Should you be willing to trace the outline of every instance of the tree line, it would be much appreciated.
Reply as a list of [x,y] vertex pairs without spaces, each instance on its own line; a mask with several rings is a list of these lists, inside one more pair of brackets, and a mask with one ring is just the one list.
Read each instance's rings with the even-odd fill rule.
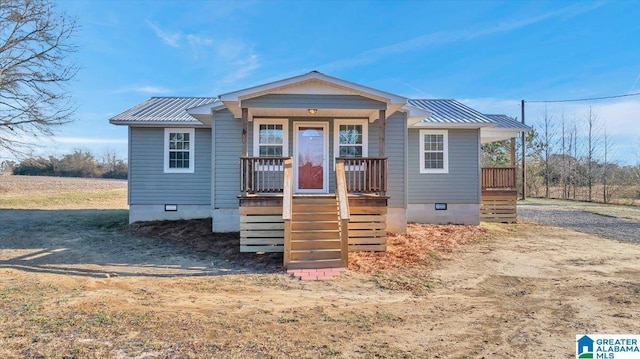
[[[633,203],[640,198],[640,154],[625,153],[626,160],[624,165],[616,155],[615,144],[611,136],[607,131],[606,121],[600,118],[592,108],[580,115],[569,118],[563,114],[553,113],[545,108],[530,130],[525,134],[526,184],[527,195],[536,197],[568,199],[608,203],[613,202]],[[509,165],[510,160],[509,141],[483,144],[482,158],[483,166],[502,166]],[[520,171],[522,140],[518,140],[516,153],[518,170]],[[517,179],[521,183],[521,175]],[[519,189],[523,188],[519,182]],[[638,145],[640,151],[640,138]]]
[[76,177],[126,179],[128,172],[128,167],[127,162],[119,158],[113,153],[108,151],[98,159],[89,151],[76,150],[75,152],[61,156],[60,158],[54,156],[44,157],[31,157],[24,159],[17,163],[13,161],[3,161],[0,165],[0,173],[8,171],[16,175],[45,176]]

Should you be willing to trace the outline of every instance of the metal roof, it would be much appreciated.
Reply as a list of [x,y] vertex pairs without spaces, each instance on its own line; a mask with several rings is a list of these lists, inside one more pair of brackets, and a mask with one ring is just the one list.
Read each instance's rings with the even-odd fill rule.
[[196,119],[187,113],[188,109],[208,104],[212,104],[218,100],[212,97],[153,97],[111,118],[109,121],[114,124],[126,124],[135,123],[142,124],[147,123],[151,124],[164,123],[172,123],[201,124]]
[[529,130],[531,126],[528,126],[511,118],[508,116],[501,114],[485,114],[485,116],[496,122],[497,125],[496,128],[512,129],[516,129]]
[[453,99],[410,99],[409,104],[413,106],[431,111],[432,115],[422,121],[424,123],[441,124],[452,125],[450,124],[467,125],[477,124],[484,125],[491,125],[495,123],[494,121],[481,113]]

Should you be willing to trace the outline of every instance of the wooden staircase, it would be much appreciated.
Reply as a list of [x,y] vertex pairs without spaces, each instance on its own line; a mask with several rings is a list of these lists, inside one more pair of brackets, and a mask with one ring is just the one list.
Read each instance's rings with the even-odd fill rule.
[[290,252],[287,268],[294,269],[347,267],[343,258],[341,236],[341,226],[335,194],[326,196],[294,196],[292,200],[292,215],[290,229]]

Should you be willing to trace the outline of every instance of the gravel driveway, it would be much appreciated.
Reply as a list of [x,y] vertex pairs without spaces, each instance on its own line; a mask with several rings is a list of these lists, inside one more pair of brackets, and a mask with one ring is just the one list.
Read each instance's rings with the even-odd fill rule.
[[640,223],[632,220],[593,213],[573,208],[566,208],[556,205],[523,204],[518,204],[518,218],[527,221],[548,225],[561,227],[571,229],[580,232],[597,235],[605,238],[640,243]]

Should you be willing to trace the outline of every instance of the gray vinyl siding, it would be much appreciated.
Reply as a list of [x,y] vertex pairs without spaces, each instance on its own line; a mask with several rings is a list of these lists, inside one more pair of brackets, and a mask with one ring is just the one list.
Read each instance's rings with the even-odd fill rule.
[[[406,144],[407,128],[405,114],[397,112],[387,119],[386,126],[386,155],[388,158],[388,188],[387,195],[389,196],[388,207],[402,208],[406,208],[406,169]],[[377,155],[378,132],[376,128],[375,135],[375,154],[370,154],[373,156]]]
[[413,204],[443,202],[444,203],[479,203],[480,194],[479,183],[479,130],[475,129],[456,130],[448,129],[449,173],[445,174],[420,174],[419,159],[419,129],[409,129],[408,166],[408,202]]
[[243,106],[251,108],[253,107],[262,108],[308,108],[323,109],[327,108],[336,109],[386,109],[386,103],[356,95],[324,95],[302,94],[270,94],[244,100],[242,101]]
[[130,127],[129,173],[129,203],[133,205],[156,204],[179,204],[206,205],[211,203],[211,166],[211,129],[195,129],[195,147],[194,151],[195,163],[195,173],[164,173],[164,128]]
[[[239,208],[238,196],[240,193],[240,158],[242,154],[242,121],[234,118],[231,113],[227,109],[216,112],[212,126],[214,126],[214,162],[215,166],[214,171],[213,189],[214,193],[214,207],[217,209],[228,209]],[[251,140],[251,132],[252,122],[249,122],[249,130],[248,139]]]

